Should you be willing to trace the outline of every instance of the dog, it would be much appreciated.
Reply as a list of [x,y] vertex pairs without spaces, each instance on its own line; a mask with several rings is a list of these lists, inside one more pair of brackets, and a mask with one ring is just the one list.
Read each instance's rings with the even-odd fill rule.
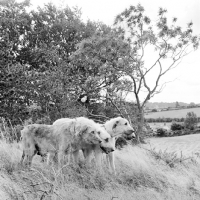
[[[105,150],[98,144],[88,144],[83,148],[82,149],[84,156],[86,160],[86,163],[91,163],[91,160],[92,152],[94,152],[95,158],[97,165],[101,165],[101,162],[103,154],[101,153],[105,153],[107,154],[106,157],[108,165],[110,166],[112,171],[116,174],[114,160],[114,156],[115,144],[116,140],[119,136],[123,136],[129,139],[135,138],[134,130],[131,126],[129,122],[125,119],[121,117],[119,117],[111,119],[101,126],[105,128],[106,131],[110,134],[111,138],[107,139],[109,140],[109,144],[111,144],[112,148],[113,149],[109,152],[107,151],[106,153]],[[57,120],[53,123],[53,124],[57,125],[65,123],[71,119],[67,118],[62,118]]]
[[[99,145],[99,149],[97,150],[102,151],[107,154],[115,150],[115,138],[112,138],[109,133],[109,135],[110,137],[106,139],[102,136],[104,135],[99,135],[102,140],[101,144]],[[52,124],[55,126],[62,126],[63,124],[67,124],[75,119],[66,118],[62,118],[57,120]],[[102,166],[101,161],[101,157],[99,152],[98,154],[98,151],[96,151],[95,156],[97,165],[101,167]],[[91,144],[87,143],[87,144],[85,143],[81,150],[83,150],[87,151],[87,149],[91,147],[95,147],[96,144]],[[97,123],[90,119],[90,123],[91,121],[94,125],[95,126],[101,127],[103,130],[107,132],[105,128],[101,125]],[[76,158],[75,162],[78,162],[78,156],[79,152],[77,150],[76,154],[75,158]],[[86,163],[90,163],[90,161],[89,157],[87,158],[86,159]],[[77,118],[81,121],[81,120],[85,118],[82,117]]]
[[25,128],[21,131],[22,137],[22,142],[23,152],[21,160],[21,163],[27,162],[28,165],[31,165],[33,157],[37,154],[42,155],[48,154],[48,160],[47,158],[48,165],[52,157],[53,158],[58,157],[58,161],[59,165],[64,165],[64,158],[66,154],[68,157],[68,164],[70,160],[70,155],[73,155],[75,161],[77,161],[79,149],[83,149],[89,145],[99,144],[101,148],[105,149],[105,152],[108,153],[112,151],[111,144],[110,146],[109,140],[111,137],[106,130],[92,120],[82,117],[71,119],[71,120],[62,124],[56,125],[34,124],[23,127]]

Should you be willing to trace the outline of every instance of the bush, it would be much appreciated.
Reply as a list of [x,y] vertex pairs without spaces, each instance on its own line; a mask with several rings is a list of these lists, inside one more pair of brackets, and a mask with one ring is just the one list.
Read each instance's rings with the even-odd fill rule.
[[163,128],[159,128],[158,130],[157,128],[157,136],[160,137],[167,137],[169,135],[168,130]]
[[193,112],[188,112],[186,116],[186,118],[184,122],[184,124],[187,129],[194,130],[197,125],[198,121],[197,115]]
[[20,141],[21,133],[21,129],[24,128],[20,125],[17,125],[13,126],[10,120],[6,120],[5,118],[0,118],[0,139],[5,140],[8,142],[13,142],[15,139],[17,142]]
[[184,135],[184,131],[180,130],[174,130],[171,132],[171,136],[179,136]]
[[173,151],[175,152],[168,152],[167,149],[163,150],[156,151],[155,148],[150,150],[151,155],[157,160],[163,161],[165,164],[172,168],[174,168],[176,165],[184,163],[184,161],[192,160],[192,158],[190,157],[187,158],[181,154],[181,156],[178,155],[177,152]]
[[173,131],[180,130],[184,129],[184,125],[176,123],[172,123],[171,126],[171,130]]

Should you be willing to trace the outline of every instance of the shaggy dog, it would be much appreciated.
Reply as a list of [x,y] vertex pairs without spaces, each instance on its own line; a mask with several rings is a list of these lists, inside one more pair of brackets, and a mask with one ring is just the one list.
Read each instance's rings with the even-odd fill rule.
[[[97,165],[101,167],[101,156],[100,156],[102,151],[107,154],[115,150],[115,138],[112,138],[109,133],[110,138],[104,139],[103,135],[98,135],[103,139],[100,145],[99,143],[98,146],[99,147],[95,152],[95,157]],[[52,124],[55,126],[62,126],[68,124],[75,119],[66,118],[62,118],[57,120]],[[86,143],[88,144],[84,144],[84,146],[82,146],[81,151],[82,149],[84,153],[85,152],[90,148],[94,149],[97,144]],[[92,120],[89,120],[94,123],[95,126],[102,127],[100,128],[107,132],[105,128],[101,125],[96,123]],[[78,159],[78,155],[79,153],[77,150],[76,153],[75,160],[77,163]],[[89,157],[85,157],[86,159],[86,163],[90,163],[90,161]],[[82,117],[78,118],[76,119],[82,119]]]
[[[118,118],[114,118],[108,121],[103,125],[108,133],[110,134],[114,142],[115,144],[115,142],[119,136],[123,136],[128,139],[135,138],[134,129],[132,128],[127,120],[121,117],[116,117]],[[102,158],[102,151],[100,151],[100,148],[98,144],[96,145],[89,145],[91,146],[87,149],[83,149],[84,157],[88,160],[86,161],[91,162],[91,157],[92,151],[100,157]],[[115,174],[116,174],[114,160],[114,152],[112,152],[108,154],[107,153],[106,157],[108,164],[111,168],[114,173]]]
[[[103,125],[102,125],[111,136],[111,137],[109,140],[109,141],[112,145],[113,149],[115,149],[115,145],[116,139],[120,136],[124,136],[128,139],[134,138],[135,137],[134,130],[130,125],[128,121],[125,119],[121,117],[116,117],[118,118],[114,118],[108,121]],[[90,163],[91,161],[91,157],[93,150],[94,152],[96,161],[98,165],[101,164],[102,154],[102,150],[104,150],[104,147],[100,147],[100,145],[98,144],[89,144],[83,148],[82,149],[83,153],[87,163]],[[112,150],[107,156],[106,154],[107,161],[113,172],[116,173],[115,170],[114,157],[114,153]],[[61,124],[66,123],[66,122],[71,119],[68,118],[64,118],[57,120],[53,123],[58,125]]]
[[109,141],[110,135],[100,125],[89,119],[82,117],[80,117],[58,125],[54,124],[55,125],[34,124],[23,127],[25,128],[21,131],[22,133],[22,137],[23,153],[21,161],[22,163],[26,161],[30,165],[35,154],[43,155],[48,154],[48,163],[51,157],[54,158],[57,153],[58,157],[58,161],[59,165],[62,165],[64,161],[64,156],[68,154],[68,164],[70,159],[69,160],[71,153],[76,161],[77,159],[78,153],[80,149],[83,149],[89,145],[99,144],[101,148],[105,148],[107,153],[111,152],[112,150],[108,141]]

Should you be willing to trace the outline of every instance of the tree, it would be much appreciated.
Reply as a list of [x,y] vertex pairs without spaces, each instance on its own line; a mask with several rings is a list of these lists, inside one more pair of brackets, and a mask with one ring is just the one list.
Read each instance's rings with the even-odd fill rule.
[[175,107],[178,108],[181,106],[179,104],[177,100]]
[[0,115],[18,123],[30,116],[28,107],[35,104],[41,108],[40,112],[40,116],[49,115],[56,118],[67,114],[66,109],[71,110],[72,105],[74,105],[77,97],[76,92],[76,86],[71,83],[69,79],[72,75],[70,70],[69,57],[76,49],[76,45],[83,39],[91,36],[96,30],[96,23],[91,22],[83,23],[80,18],[80,13],[78,9],[72,9],[65,7],[59,9],[52,4],[48,4],[43,8],[39,8],[36,10],[28,11],[30,6],[29,1],[18,3],[14,0],[0,2],[0,88]]
[[[129,44],[124,39],[124,34],[119,29],[118,31],[100,23],[95,33],[92,37],[85,39],[77,45],[77,50],[72,54],[70,62],[73,76],[72,79],[73,84],[78,86],[77,91],[90,95],[93,99],[100,100],[106,100],[110,99],[110,94],[114,92],[114,90],[122,90],[123,86],[122,81],[119,79],[125,75],[117,70],[118,66],[118,59],[126,56],[130,48]],[[73,73],[77,71],[79,73]]]
[[198,120],[197,115],[193,112],[188,112],[185,119],[184,123],[185,127],[191,130],[192,130],[197,126]]
[[[137,137],[138,142],[144,121],[144,112],[143,114],[145,103],[156,94],[160,93],[165,85],[159,85],[160,81],[168,72],[174,68],[181,62],[182,58],[189,54],[193,49],[197,49],[199,44],[199,37],[192,35],[192,22],[188,23],[186,30],[182,30],[180,26],[176,25],[177,18],[172,19],[171,26],[168,22],[165,9],[159,8],[158,17],[155,24],[152,23],[149,17],[144,14],[144,8],[139,4],[136,6],[131,6],[116,17],[114,25],[117,27],[125,26],[125,31],[127,36],[127,40],[132,48],[129,55],[123,58],[119,59],[121,65],[117,68],[126,75],[127,83],[129,80],[129,87],[128,92],[132,93],[136,101],[139,112],[138,119],[139,123],[138,124]],[[145,63],[145,55],[149,52],[149,48],[154,49],[155,56],[157,56],[153,65],[148,66],[148,63]],[[148,82],[148,76],[153,71],[157,73],[157,77],[155,79],[154,84]],[[141,99],[141,93],[145,91],[145,98]]]

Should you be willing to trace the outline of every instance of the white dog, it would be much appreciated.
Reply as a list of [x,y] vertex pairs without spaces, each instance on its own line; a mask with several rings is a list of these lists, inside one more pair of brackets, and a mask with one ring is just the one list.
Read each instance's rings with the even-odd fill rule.
[[75,160],[77,161],[78,151],[85,148],[85,146],[96,144],[100,144],[101,147],[106,149],[109,153],[112,149],[108,142],[110,137],[110,135],[101,126],[97,124],[92,120],[82,117],[74,119],[59,125],[53,124],[55,125],[34,124],[26,126],[24,128],[22,131],[22,137],[23,153],[21,161],[23,163],[25,157],[29,164],[31,164],[33,156],[36,154],[42,155],[49,154],[49,157],[55,157],[56,154],[58,154],[58,161],[61,166],[64,161],[64,156],[68,155],[69,158],[71,154],[73,155]]
[[[111,137],[109,140],[110,145],[111,143],[112,149],[110,152],[106,151],[105,151],[104,147],[103,147],[98,144],[89,145],[85,146],[82,150],[87,163],[90,163],[91,161],[91,156],[93,151],[94,151],[96,162],[98,165],[101,164],[102,155],[102,150],[109,155],[106,155],[108,163],[114,173],[116,173],[115,171],[114,156],[115,144],[116,140],[119,136],[123,136],[123,135],[129,138],[133,138],[135,137],[134,130],[130,125],[128,121],[125,119],[121,117],[116,117],[118,118],[114,118],[108,121],[103,125],[102,125],[110,135]],[[57,124],[58,125],[64,123],[65,123],[71,119],[68,118],[63,118],[55,121],[53,124]]]
[[[102,150],[107,154],[115,150],[115,138],[112,138],[109,133],[109,136],[111,137],[105,139],[105,138],[102,134],[101,136],[101,131],[99,137],[102,138],[102,142],[99,144],[98,145],[99,148],[95,151],[95,156],[97,165],[101,167],[101,154]],[[61,126],[65,124],[67,124],[74,120],[74,119],[67,118],[62,118],[57,120],[52,124],[55,126]],[[92,148],[91,150],[91,152],[94,147],[95,149],[96,144],[92,144],[86,143],[82,146],[81,151],[82,149],[84,153],[85,152],[90,148]],[[107,133],[106,129],[101,125],[97,123],[96,123],[92,120],[89,121],[96,125],[94,126],[100,127]],[[77,152],[74,152],[75,156],[75,162],[77,162],[78,158],[79,151],[75,151]],[[90,157],[88,156],[89,157],[84,157],[86,158],[86,162],[90,163]],[[76,118],[75,120],[77,119],[81,122],[82,119],[86,119],[83,117],[78,117],[80,118]]]

